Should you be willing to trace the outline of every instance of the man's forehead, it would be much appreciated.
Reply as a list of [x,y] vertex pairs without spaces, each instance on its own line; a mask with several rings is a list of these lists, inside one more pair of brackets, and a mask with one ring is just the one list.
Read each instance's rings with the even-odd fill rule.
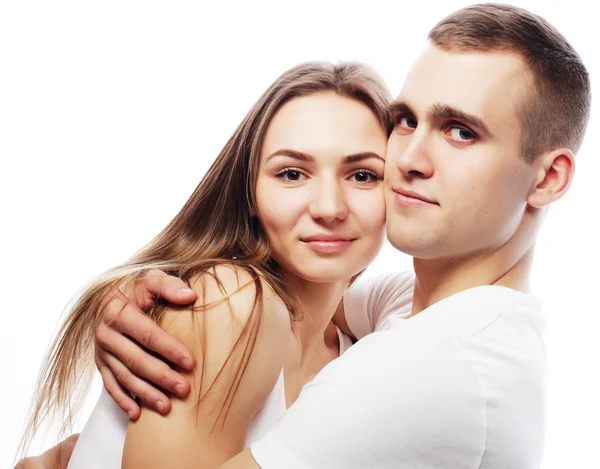
[[430,44],[414,65],[407,77],[397,101],[407,104],[418,113],[428,112],[433,105],[444,104],[487,119],[497,120],[515,117],[530,82],[530,74],[524,62],[518,55],[508,52],[472,52],[446,51]]

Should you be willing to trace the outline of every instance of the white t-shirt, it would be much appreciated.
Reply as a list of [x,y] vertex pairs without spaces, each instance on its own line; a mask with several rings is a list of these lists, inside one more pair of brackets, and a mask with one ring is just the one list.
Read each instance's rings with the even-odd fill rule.
[[[127,414],[118,407],[106,390],[102,389],[101,395],[80,436],[69,461],[68,469],[120,469],[129,419]],[[286,412],[285,392],[283,370],[267,399],[253,419],[246,437],[245,447],[249,447],[251,443],[264,436]],[[352,340],[338,329],[338,333],[341,356],[352,344]]]
[[394,468],[429,469],[433,468],[472,469],[531,469],[539,467],[543,446],[545,422],[545,384],[546,364],[542,334],[544,323],[539,301],[532,296],[499,286],[483,286],[463,291],[433,305],[412,318],[408,318],[414,278],[412,273],[401,273],[356,282],[345,296],[344,303],[348,324],[359,337],[372,330],[376,332],[359,340],[345,355],[329,364],[304,388],[297,401],[265,437],[251,445],[252,454],[262,469],[335,469]]

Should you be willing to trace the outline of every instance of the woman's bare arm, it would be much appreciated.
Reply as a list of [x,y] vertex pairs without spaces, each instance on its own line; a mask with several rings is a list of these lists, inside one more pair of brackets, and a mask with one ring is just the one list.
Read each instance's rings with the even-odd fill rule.
[[[172,409],[166,417],[149,408],[144,408],[138,422],[130,422],[124,450],[123,469],[148,469],[170,467],[197,469],[217,467],[242,450],[249,425],[273,388],[282,369],[284,357],[291,332],[288,312],[280,299],[264,281],[262,306],[256,313],[260,315],[256,339],[232,399],[225,407],[227,397],[234,387],[235,361],[240,359],[239,349],[232,355],[234,363],[227,361],[244,328],[257,317],[252,315],[256,289],[250,274],[223,265],[215,270],[226,292],[220,290],[215,280],[206,275],[193,284],[199,299],[196,304],[218,302],[205,310],[196,312],[168,311],[162,322],[166,331],[193,351],[198,364],[192,372],[183,373],[191,384],[191,393],[185,399],[172,399]],[[222,301],[224,296],[228,296],[230,301]],[[224,410],[227,416],[222,418]]]
[[16,465],[15,469],[67,469],[68,463],[79,435],[75,434],[64,440],[60,443],[38,456],[25,458]]

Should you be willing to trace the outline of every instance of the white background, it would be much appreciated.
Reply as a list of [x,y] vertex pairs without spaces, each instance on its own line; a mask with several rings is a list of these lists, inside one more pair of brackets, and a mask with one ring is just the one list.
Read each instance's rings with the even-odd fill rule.
[[[120,1],[0,2],[0,163],[2,325],[0,329],[1,390],[0,467],[9,467],[18,443],[20,422],[34,386],[37,371],[67,302],[95,275],[128,258],[163,228],[186,200],[217,153],[258,96],[284,69],[310,59],[365,61],[381,73],[395,96],[400,90],[406,72],[424,44],[427,31],[446,14],[467,4],[461,1],[275,2],[225,2],[202,7],[200,2]],[[544,16],[563,32],[579,52],[590,71],[596,98],[587,138],[578,156],[576,177],[570,192],[552,208],[539,241],[533,278],[534,292],[543,299],[548,320],[547,341],[550,386],[546,451],[543,468],[599,467],[600,386],[598,375],[600,311],[596,298],[600,257],[597,182],[600,167],[598,130],[600,81],[597,15],[582,1],[541,2],[523,1],[515,3]],[[369,273],[410,268],[410,260],[387,246]],[[100,390],[97,379],[82,417],[88,413]],[[50,437],[32,448],[34,452],[53,443]]]

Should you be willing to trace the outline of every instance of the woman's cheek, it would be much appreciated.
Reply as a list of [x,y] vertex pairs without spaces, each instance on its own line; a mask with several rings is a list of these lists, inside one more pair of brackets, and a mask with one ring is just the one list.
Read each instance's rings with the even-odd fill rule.
[[371,202],[371,210],[365,211],[364,218],[365,223],[361,224],[366,232],[366,237],[371,240],[371,245],[366,254],[369,259],[367,265],[371,263],[380,251],[386,238],[385,224],[386,220],[386,211],[383,190],[381,190],[377,196],[375,196]]
[[280,245],[286,241],[295,230],[298,221],[301,215],[303,205],[301,193],[297,188],[283,188],[279,185],[270,185],[265,184],[257,193],[257,198],[258,212],[265,231],[271,243],[275,245]]
[[353,198],[354,212],[363,231],[372,233],[374,235],[379,235],[383,236],[385,228],[386,211],[383,190],[383,183],[379,187],[368,191],[364,190],[356,193]]

